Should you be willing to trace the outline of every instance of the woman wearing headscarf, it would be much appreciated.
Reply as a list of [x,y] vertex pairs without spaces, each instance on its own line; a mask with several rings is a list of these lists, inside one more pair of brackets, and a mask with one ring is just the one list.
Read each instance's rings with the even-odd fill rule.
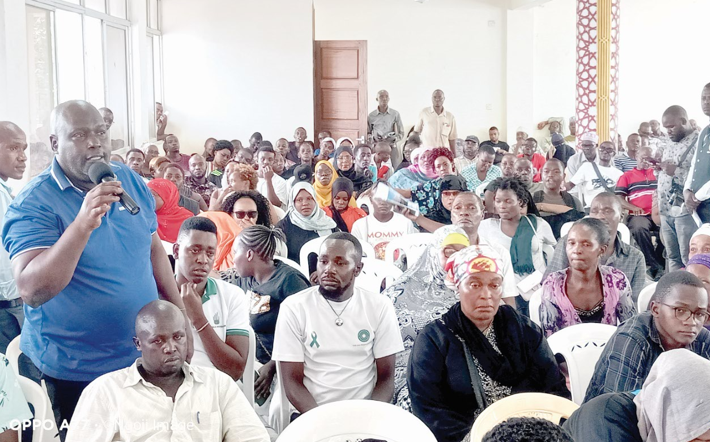
[[540,312],[541,325],[547,337],[560,330],[570,326],[582,323],[600,323],[616,326],[633,316],[636,312],[630,284],[624,273],[612,267],[600,265],[599,261],[606,251],[610,240],[608,228],[601,220],[590,218],[584,218],[573,225],[566,238],[566,252],[570,267],[550,274],[544,281]]
[[339,177],[332,183],[332,191],[331,206],[322,208],[326,214],[334,220],[340,231],[347,232],[351,232],[352,226],[357,220],[368,216],[364,211],[356,206],[351,205],[354,201],[352,197],[354,191],[352,182],[348,178]]
[[373,186],[373,182],[366,176],[362,173],[357,172],[355,166],[355,156],[352,148],[346,145],[342,145],[337,148],[334,155],[335,163],[335,169],[340,177],[348,178],[353,184],[356,197],[361,193]]
[[412,346],[419,332],[430,322],[437,319],[458,301],[458,295],[451,284],[447,284],[444,267],[448,258],[456,252],[470,245],[468,237],[463,229],[453,226],[445,226],[435,232],[432,244],[418,261],[410,267],[389,287],[382,293],[392,300],[399,322],[405,350],[397,354],[395,369],[395,384],[394,399],[396,404],[406,410],[411,412],[411,403],[406,382],[407,367]]
[[188,210],[183,208],[178,205],[179,197],[179,191],[173,182],[163,178],[156,178],[146,183],[155,199],[156,204],[155,209],[158,225],[158,234],[161,240],[174,244],[177,240],[179,230],[184,220],[193,216],[193,213]]
[[409,167],[398,170],[388,179],[388,183],[394,188],[399,189],[410,189],[419,184],[427,182],[431,179],[424,171],[426,158],[424,154],[432,148],[417,148],[412,151],[411,156],[411,164]]
[[603,394],[585,403],[562,425],[573,437],[576,442],[622,441],[627,442],[698,442],[710,440],[710,361],[686,349],[676,349],[663,352],[655,362],[641,389],[633,392]]
[[487,406],[499,400],[520,392],[543,392],[569,398],[565,380],[539,327],[507,305],[500,305],[503,289],[503,262],[499,254],[490,246],[478,245],[469,247],[449,257],[445,268],[460,297],[460,302],[456,303],[440,318],[431,322],[418,334],[413,347],[407,375],[413,413],[429,427],[439,442],[461,442],[470,431],[475,420]]
[[304,244],[313,239],[338,231],[335,221],[329,217],[316,203],[315,192],[311,184],[304,182],[298,182],[291,189],[289,196],[289,207],[286,216],[275,225],[282,230],[286,237],[286,244],[288,251],[288,258],[296,262],[300,262],[300,251]]
[[467,191],[466,179],[457,175],[449,175],[442,178],[440,184],[438,197],[435,201],[433,206],[425,217],[437,223],[446,225],[451,224],[451,211],[454,200],[459,193]]
[[348,146],[352,149],[355,146],[351,138],[347,137],[342,137],[337,140],[336,147],[336,149],[342,146]]
[[242,230],[242,226],[238,224],[236,220],[231,215],[221,211],[206,211],[197,216],[205,217],[213,221],[217,227],[217,248],[213,266],[213,270],[220,271],[231,268],[233,263],[232,248],[235,239]]
[[332,190],[333,182],[338,178],[336,169],[331,163],[330,161],[322,160],[315,165],[315,180],[313,185],[316,195],[316,200],[320,208],[324,208],[330,206],[332,201]]

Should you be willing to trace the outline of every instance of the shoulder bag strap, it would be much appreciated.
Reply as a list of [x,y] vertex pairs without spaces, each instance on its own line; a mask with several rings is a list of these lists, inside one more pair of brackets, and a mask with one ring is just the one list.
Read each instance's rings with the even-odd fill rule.
[[614,193],[614,190],[609,188],[608,184],[607,184],[606,180],[601,174],[597,164],[596,163],[592,161],[591,163],[598,178],[602,184],[605,190],[608,192]]

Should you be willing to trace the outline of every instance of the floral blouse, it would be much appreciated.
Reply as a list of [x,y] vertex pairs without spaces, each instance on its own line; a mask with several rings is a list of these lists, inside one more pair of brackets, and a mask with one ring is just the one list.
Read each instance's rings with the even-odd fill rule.
[[434,210],[436,203],[440,198],[442,181],[440,178],[420,184],[412,188],[412,201],[418,204],[420,213],[425,216]]
[[[541,325],[547,337],[555,332],[567,327],[583,322],[574,306],[569,299],[566,292],[566,283],[568,272],[568,268],[550,274],[544,281],[540,314]],[[626,276],[616,268],[600,265],[599,269],[602,281],[603,297],[601,323],[615,326],[635,315],[636,310],[632,296],[631,286]]]

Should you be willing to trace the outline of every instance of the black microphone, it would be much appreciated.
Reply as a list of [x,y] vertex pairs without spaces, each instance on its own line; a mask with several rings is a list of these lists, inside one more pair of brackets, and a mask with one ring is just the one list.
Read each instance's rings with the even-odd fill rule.
[[[116,181],[116,177],[109,165],[103,162],[94,162],[89,166],[88,174],[92,182],[98,185],[103,182],[107,182]],[[120,203],[131,215],[135,215],[140,212],[140,208],[134,200],[126,193],[124,188],[124,192],[120,196]]]

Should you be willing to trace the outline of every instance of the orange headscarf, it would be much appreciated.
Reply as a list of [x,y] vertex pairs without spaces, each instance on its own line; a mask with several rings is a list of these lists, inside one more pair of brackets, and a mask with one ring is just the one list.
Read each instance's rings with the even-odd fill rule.
[[157,194],[163,201],[163,205],[160,209],[156,210],[158,225],[158,234],[161,240],[173,243],[177,241],[179,230],[184,220],[193,216],[193,213],[186,209],[179,206],[179,192],[174,183],[166,179],[157,178],[148,182],[147,186]]
[[232,217],[227,213],[220,211],[210,211],[206,212],[202,212],[199,216],[205,217],[213,221],[217,227],[217,237],[218,243],[213,268],[216,271],[226,270],[233,266],[233,261],[232,248],[234,240],[238,236],[242,229]]

